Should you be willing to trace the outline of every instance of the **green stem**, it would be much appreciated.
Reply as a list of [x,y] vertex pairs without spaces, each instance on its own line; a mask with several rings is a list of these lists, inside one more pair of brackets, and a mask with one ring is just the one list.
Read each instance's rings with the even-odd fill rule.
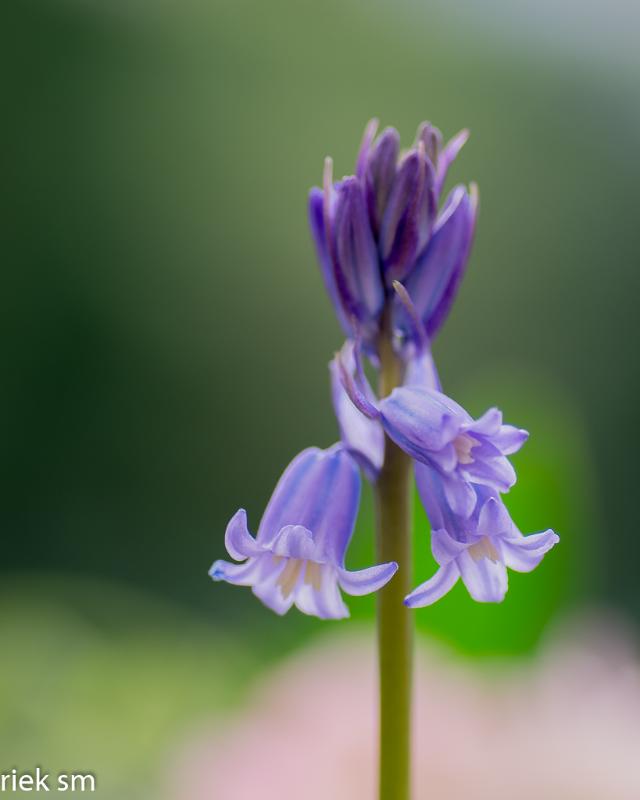
[[[403,604],[403,599],[410,592],[412,575],[411,552],[412,523],[411,490],[411,459],[386,436],[384,464],[375,488],[377,523],[377,553],[379,562],[396,561],[399,565],[398,573],[378,594],[378,631],[380,698],[380,743],[379,800],[410,800],[411,793],[410,780],[412,660],[413,621],[411,612]],[[380,396],[386,396],[402,380],[402,365],[393,351],[389,337],[385,336],[380,342]]]

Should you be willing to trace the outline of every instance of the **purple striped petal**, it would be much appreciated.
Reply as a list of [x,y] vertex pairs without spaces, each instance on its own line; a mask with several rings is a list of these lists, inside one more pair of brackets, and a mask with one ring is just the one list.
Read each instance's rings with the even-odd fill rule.
[[304,613],[324,620],[333,619],[343,619],[349,617],[349,611],[340,594],[337,575],[334,568],[323,566],[320,570],[320,588],[315,587],[307,580],[302,581],[296,592],[294,601],[297,608]]
[[419,126],[416,138],[416,148],[419,142],[422,142],[427,156],[433,165],[437,165],[440,152],[442,148],[442,135],[439,129],[428,122],[424,122]]
[[453,588],[461,574],[455,562],[451,562],[437,571],[433,577],[413,590],[404,600],[404,604],[411,608],[416,608],[430,605],[440,599]]
[[467,545],[465,542],[460,542],[452,538],[447,531],[442,529],[432,531],[432,554],[437,563],[441,566],[445,566],[455,559],[466,549]]
[[459,556],[456,561],[463,581],[472,598],[478,602],[500,602],[504,599],[508,586],[507,571],[505,565],[500,562],[496,562],[486,558],[474,559],[468,549]]
[[318,560],[318,549],[314,541],[314,537],[310,530],[301,525],[287,525],[280,530],[273,542],[271,546],[271,550],[274,556],[301,560],[305,560],[309,559]]
[[400,139],[398,132],[392,128],[386,128],[378,139],[370,154],[366,176],[366,183],[367,203],[373,231],[378,235],[396,173],[396,165],[399,151]]
[[397,563],[393,562],[386,563],[359,570],[353,571],[341,568],[337,571],[339,583],[342,589],[349,594],[355,596],[365,595],[379,590],[391,579],[398,569]]
[[503,425],[498,433],[493,436],[492,440],[496,447],[505,455],[511,455],[519,450],[529,437],[529,433],[525,430],[516,428],[509,425]]
[[544,532],[511,538],[503,539],[501,545],[504,561],[509,568],[519,572],[529,572],[535,568],[550,549],[559,542],[559,538],[553,530],[549,529]]
[[308,201],[308,209],[309,223],[324,284],[341,326],[347,337],[352,337],[354,334],[350,320],[337,286],[334,270],[333,262],[328,250],[327,235],[325,227],[323,191],[315,187],[310,190]]
[[[338,365],[335,358],[330,364],[331,387],[333,406],[337,419],[343,444],[360,465],[371,482],[376,480],[384,458],[384,431],[379,421],[371,419],[363,414],[354,404],[344,388]],[[354,342],[346,342],[341,352],[341,359],[345,369],[353,375],[356,368],[353,351]],[[373,406],[376,401],[375,394],[364,377],[363,393]]]
[[499,501],[494,497],[490,497],[482,507],[479,515],[478,526],[478,531],[481,535],[498,536],[507,536],[511,534],[513,527],[512,521],[503,503]]
[[347,287],[350,303],[357,320],[364,322],[376,319],[381,312],[384,301],[384,295],[377,250],[371,229],[362,186],[356,178],[351,177],[344,180],[338,190],[335,214],[334,229],[336,261],[336,281],[340,291],[343,284]]
[[230,556],[238,561],[241,561],[251,556],[256,556],[264,552],[263,548],[258,545],[256,541],[249,532],[247,525],[247,517],[245,509],[239,509],[229,522],[225,534],[225,546]]
[[467,221],[466,245],[461,245],[456,263],[451,272],[451,276],[439,301],[433,308],[428,319],[425,323],[428,336],[434,337],[448,316],[465,273],[473,243],[477,218],[478,204],[478,193],[476,185],[472,184],[470,188],[470,200]]
[[[472,202],[465,188],[460,186],[453,190],[441,215],[438,219],[428,246],[407,279],[406,288],[424,324],[428,335],[432,337],[441,325],[449,309],[462,276],[470,249],[473,226]],[[406,313],[398,302],[395,308],[397,323],[403,330],[407,328]]]
[[463,423],[467,421],[466,412],[443,394],[420,386],[411,385],[397,388],[379,403],[382,422],[387,433],[398,445],[416,460],[428,463],[433,455],[439,451],[455,437]]

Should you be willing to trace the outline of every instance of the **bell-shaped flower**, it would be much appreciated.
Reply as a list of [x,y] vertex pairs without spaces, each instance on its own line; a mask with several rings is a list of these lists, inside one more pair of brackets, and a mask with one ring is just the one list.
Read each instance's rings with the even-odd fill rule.
[[340,589],[352,595],[361,595],[376,591],[386,584],[397,570],[397,564],[391,562],[356,571],[348,571],[344,565],[345,554],[353,532],[360,496],[360,478],[357,465],[341,444],[326,450],[309,448],[298,455],[284,472],[266,508],[255,538],[248,532],[246,512],[240,509],[229,522],[225,536],[226,551],[239,563],[217,560],[209,572],[213,579],[250,587],[255,595],[267,606],[278,614],[284,614],[294,605],[304,613],[326,619],[346,618],[349,612],[341,597]]
[[519,572],[529,572],[539,564],[545,553],[559,541],[559,537],[551,530],[525,536],[518,530],[499,496],[485,486],[473,485],[477,503],[470,517],[465,518],[455,513],[450,507],[440,473],[423,464],[416,464],[415,470],[417,486],[432,527],[431,543],[433,556],[440,567],[434,576],[419,586],[405,598],[405,605],[414,608],[429,605],[442,598],[461,577],[473,600],[480,602],[501,602],[508,588],[507,567]]
[[[476,497],[472,483],[485,485],[497,492],[507,492],[516,481],[515,471],[506,456],[517,452],[529,436],[527,431],[503,424],[501,412],[493,407],[475,421],[461,405],[439,391],[429,387],[426,381],[429,371],[424,365],[417,370],[419,379],[394,389],[388,396],[379,401],[373,400],[363,386],[364,376],[357,346],[353,352],[356,368],[353,374],[338,354],[336,361],[345,391],[361,413],[373,420],[379,421],[388,436],[416,461],[428,465],[440,473],[447,500],[456,513],[469,517],[475,505]],[[432,382],[438,378],[435,373],[428,378]]]

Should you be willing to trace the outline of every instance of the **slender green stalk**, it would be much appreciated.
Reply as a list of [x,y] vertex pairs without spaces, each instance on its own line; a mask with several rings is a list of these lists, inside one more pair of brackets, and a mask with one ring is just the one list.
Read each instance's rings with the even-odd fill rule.
[[[379,800],[411,800],[410,775],[413,618],[410,610],[403,605],[403,598],[410,592],[412,575],[411,562],[412,510],[411,505],[411,461],[405,453],[386,436],[384,464],[375,488],[377,524],[377,552],[379,562],[394,560],[399,564],[398,574],[378,593],[378,628],[380,703],[380,741]],[[402,380],[402,366],[392,349],[390,339],[387,334],[380,342],[380,395],[385,396]]]

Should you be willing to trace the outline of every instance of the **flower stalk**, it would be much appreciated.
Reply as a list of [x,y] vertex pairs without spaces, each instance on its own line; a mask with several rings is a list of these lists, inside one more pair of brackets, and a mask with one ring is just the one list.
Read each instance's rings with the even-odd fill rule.
[[[377,617],[379,664],[379,800],[411,800],[411,722],[413,623],[411,610],[402,603],[412,585],[411,539],[412,535],[411,474],[411,459],[389,437],[385,436],[383,465],[375,486],[377,530],[377,555],[380,561],[393,561],[399,564],[398,575],[379,591],[377,599]],[[401,385],[403,365],[393,349],[388,325],[384,325],[380,343],[380,395],[387,396],[395,386]]]

